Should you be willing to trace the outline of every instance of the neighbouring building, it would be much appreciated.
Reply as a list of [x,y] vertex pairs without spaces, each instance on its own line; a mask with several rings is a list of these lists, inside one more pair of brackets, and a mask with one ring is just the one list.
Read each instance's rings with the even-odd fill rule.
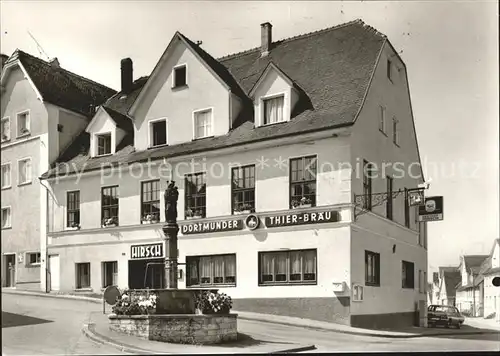
[[[418,222],[417,209],[408,205],[402,192],[423,182],[405,65],[385,35],[358,20],[327,29],[273,42],[270,23],[261,24],[261,47],[216,59],[195,43],[177,31],[149,77],[133,80],[132,60],[121,61],[122,89],[99,108],[84,132],[58,160],[58,164],[43,175],[51,194],[48,203],[48,253],[51,290],[99,292],[111,284],[124,288],[162,287],[164,248],[161,226],[164,219],[163,192],[172,176],[179,188],[179,287],[215,287],[233,297],[235,309],[312,318],[357,326],[379,327],[425,323],[427,267],[427,236],[425,223]],[[370,199],[372,193],[389,192],[389,199]],[[382,169],[382,162],[400,163],[398,167],[387,165]],[[411,168],[412,175],[399,173]]]
[[479,273],[484,286],[483,290],[484,300],[484,310],[483,314],[484,318],[495,318],[496,322],[500,322],[500,288],[493,286],[493,277],[500,277],[500,250],[499,239],[495,239],[493,246],[485,264],[481,267],[485,268]]
[[439,279],[439,286],[437,290],[436,297],[434,304],[456,306],[456,289],[457,285],[461,282],[461,275],[457,267],[439,267],[438,277]]
[[14,287],[22,289],[46,289],[41,282],[45,273],[45,267],[39,268],[45,259],[43,251],[46,238],[47,191],[38,179],[87,126],[94,111],[92,108],[102,103],[116,92],[113,90],[61,68],[57,59],[47,62],[17,49],[7,60],[2,54],[1,88],[1,230],[1,281],[2,287]]
[[481,276],[481,272],[488,268],[488,255],[465,255],[460,257],[460,263],[458,269],[461,275],[461,281],[456,290],[456,306],[463,314],[474,316],[482,316],[483,302],[484,295],[483,291],[484,287],[482,278],[478,278]]

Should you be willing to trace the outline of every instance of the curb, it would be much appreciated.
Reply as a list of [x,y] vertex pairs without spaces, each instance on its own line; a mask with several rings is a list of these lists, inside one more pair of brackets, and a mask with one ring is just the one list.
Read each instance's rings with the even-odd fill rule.
[[[82,330],[83,334],[92,341],[98,344],[107,345],[115,348],[123,352],[135,354],[151,354],[158,355],[173,354],[165,352],[160,353],[148,350],[137,348],[124,344],[116,342],[115,341],[96,332],[94,323],[84,324]],[[316,349],[315,345],[308,345],[271,352],[268,353],[271,354],[296,353],[306,351],[314,350]]]
[[[299,327],[313,330],[326,331],[346,334],[360,336],[386,338],[394,338],[398,339],[443,336],[471,335],[494,334],[500,334],[500,331],[491,330],[485,331],[454,332],[419,334],[410,334],[406,335],[390,334],[365,333],[361,332],[342,330],[311,325],[306,325],[283,321],[277,320],[269,320],[262,317],[251,317],[242,315],[236,311],[234,312],[238,314],[238,318],[242,320],[247,320],[256,321],[289,326],[295,327]],[[54,294],[38,292],[3,289],[2,287],[2,293],[35,296],[53,298],[59,298],[85,301],[102,304],[102,299],[99,298],[73,295],[63,294]]]

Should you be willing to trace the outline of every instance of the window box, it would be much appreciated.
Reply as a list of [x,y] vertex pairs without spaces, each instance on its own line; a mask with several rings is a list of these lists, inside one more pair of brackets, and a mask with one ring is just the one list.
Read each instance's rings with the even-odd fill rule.
[[118,219],[115,217],[111,217],[113,218],[108,218],[103,220],[102,228],[110,227],[114,227],[118,226]]
[[292,200],[292,209],[304,208],[308,208],[312,207],[312,203],[311,199],[304,197],[303,197],[299,200]]
[[252,213],[253,212],[249,209],[246,210],[236,211],[233,213],[236,215],[243,215]]
[[194,212],[190,209],[189,209],[185,212],[186,216],[186,220],[196,219],[200,219],[203,218],[202,212]]
[[79,224],[74,224],[66,228],[66,230],[71,230],[69,231],[76,230],[80,230],[81,228]]
[[154,224],[159,223],[159,219],[157,215],[153,214],[147,214],[149,215],[144,216],[141,221],[142,224]]

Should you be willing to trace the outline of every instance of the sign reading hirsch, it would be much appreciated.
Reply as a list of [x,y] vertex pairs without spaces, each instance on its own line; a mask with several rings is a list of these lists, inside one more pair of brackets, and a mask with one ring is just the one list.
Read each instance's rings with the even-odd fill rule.
[[265,218],[265,225],[268,227],[275,227],[297,225],[318,223],[337,222],[340,220],[339,213],[338,211],[324,211],[320,212],[306,212],[294,214],[271,216]]
[[154,243],[156,244],[138,245],[131,245],[131,259],[138,259],[155,258],[159,258],[163,257],[163,243]]
[[437,196],[433,197],[425,197],[425,205],[419,206],[419,221],[436,221],[443,220],[443,196]]
[[227,231],[242,230],[243,228],[243,220],[231,220],[215,221],[207,222],[189,223],[181,225],[181,231],[183,235],[192,234],[203,233],[207,233]]

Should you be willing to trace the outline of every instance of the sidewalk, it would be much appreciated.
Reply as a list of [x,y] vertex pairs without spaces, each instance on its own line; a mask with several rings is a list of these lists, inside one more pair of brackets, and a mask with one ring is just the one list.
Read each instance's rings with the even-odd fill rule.
[[489,319],[485,319],[481,317],[467,317],[465,320],[464,325],[467,325],[476,328],[486,329],[499,331],[500,333],[500,322],[495,321],[495,318]]
[[[482,324],[468,324],[468,318],[461,329],[411,327],[397,330],[379,330],[358,328],[345,325],[300,318],[240,311],[232,310],[232,312],[237,313],[239,320],[251,320],[291,326],[294,327],[301,327],[324,331],[328,331],[356,335],[363,336],[389,338],[408,338],[437,336],[454,335],[469,335],[495,333],[499,333],[500,329],[490,326]],[[98,299],[96,295],[93,297],[78,295],[70,295],[59,293],[27,292],[8,289],[3,289],[2,293],[8,293],[34,295],[41,295],[45,297],[52,297],[76,299],[85,300],[102,304],[102,299]],[[106,306],[106,310],[110,310],[110,306]]]

